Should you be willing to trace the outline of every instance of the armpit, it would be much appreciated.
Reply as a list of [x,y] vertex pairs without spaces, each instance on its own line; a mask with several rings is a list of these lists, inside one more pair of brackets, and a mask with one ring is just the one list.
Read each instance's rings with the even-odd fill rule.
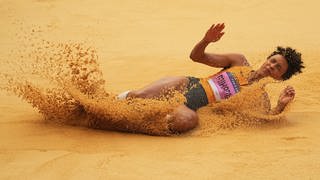
[[244,55],[241,56],[242,61],[242,65],[245,66],[250,66],[249,62],[248,61]]

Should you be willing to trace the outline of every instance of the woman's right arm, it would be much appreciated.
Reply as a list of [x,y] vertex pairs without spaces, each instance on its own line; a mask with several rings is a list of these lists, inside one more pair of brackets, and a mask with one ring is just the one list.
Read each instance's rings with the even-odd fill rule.
[[222,67],[220,68],[235,66],[240,66],[249,65],[244,55],[240,54],[232,53],[224,54],[206,53],[205,50],[207,46],[211,43],[217,42],[224,34],[223,30],[225,26],[224,23],[220,24],[220,23],[216,25],[213,24],[206,33],[203,39],[198,43],[196,45],[193,49],[190,55],[190,57],[193,61],[205,64],[214,67]]

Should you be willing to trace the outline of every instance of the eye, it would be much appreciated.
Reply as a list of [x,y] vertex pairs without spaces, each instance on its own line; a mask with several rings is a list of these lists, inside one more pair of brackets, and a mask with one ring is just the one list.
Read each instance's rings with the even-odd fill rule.
[[277,63],[276,68],[279,70],[281,70],[281,66],[278,64]]
[[269,61],[272,63],[276,63],[276,59],[273,58]]

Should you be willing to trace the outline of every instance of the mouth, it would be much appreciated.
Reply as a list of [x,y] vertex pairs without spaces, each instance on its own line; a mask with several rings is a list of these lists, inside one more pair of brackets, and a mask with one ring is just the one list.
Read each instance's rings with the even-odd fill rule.
[[270,69],[267,67],[265,69],[265,73],[268,75],[272,74],[271,73]]

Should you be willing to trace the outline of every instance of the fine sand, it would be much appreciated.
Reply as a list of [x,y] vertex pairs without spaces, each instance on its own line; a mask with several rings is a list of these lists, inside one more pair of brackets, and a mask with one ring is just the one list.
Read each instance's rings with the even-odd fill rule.
[[[211,1],[207,0],[169,1],[104,1],[100,0],[68,1],[39,0],[31,1],[12,1],[2,0],[0,4],[0,57],[1,73],[6,72],[17,78],[28,78],[26,72],[18,69],[40,71],[46,65],[58,65],[50,59],[44,62],[40,60],[36,66],[27,66],[29,60],[34,61],[39,47],[51,51],[50,47],[58,47],[60,42],[64,46],[72,43],[81,43],[81,47],[90,47],[94,63],[87,67],[95,70],[96,60],[99,65],[93,84],[98,84],[94,89],[99,89],[102,84],[106,92],[115,94],[130,89],[136,89],[162,77],[186,75],[200,77],[207,76],[218,70],[192,62],[189,58],[190,51],[212,23],[226,22],[225,36],[217,43],[208,47],[206,51],[219,52],[239,52],[244,54],[256,69],[277,45],[291,46],[302,52],[305,65],[304,73],[284,83],[273,83],[267,87],[272,105],[274,105],[281,89],[288,85],[295,87],[297,96],[281,119],[265,123],[252,123],[241,126],[230,126],[228,116],[217,123],[210,123],[212,113],[210,108],[199,109],[200,126],[191,132],[181,136],[156,136],[101,130],[46,121],[45,116],[37,111],[50,112],[55,107],[31,106],[42,102],[27,103],[9,91],[4,90],[0,91],[0,179],[320,179],[320,130],[319,90],[320,76],[319,69],[320,25],[316,22],[320,14],[318,8],[320,3],[316,1],[281,1],[269,0]],[[150,116],[155,117],[153,113],[165,113],[168,107],[163,104],[147,101],[142,103],[155,107]],[[24,90],[22,99],[35,100],[34,93],[26,94]],[[113,108],[108,99],[101,101],[102,106]],[[44,84],[43,79],[32,78],[33,82]],[[31,56],[20,58],[20,54],[34,52]],[[54,71],[56,67],[50,69],[44,68],[42,72]],[[105,84],[95,81],[100,79],[105,80]],[[108,115],[112,117],[117,115],[110,111]],[[129,105],[125,113],[132,112]],[[139,121],[139,114],[132,119]],[[90,101],[81,96],[84,103]]]

